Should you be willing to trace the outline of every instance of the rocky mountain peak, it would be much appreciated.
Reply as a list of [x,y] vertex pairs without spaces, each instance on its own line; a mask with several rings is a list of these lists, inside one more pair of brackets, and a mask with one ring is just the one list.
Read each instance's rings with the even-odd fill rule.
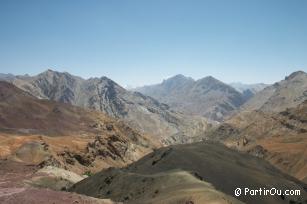
[[58,75],[60,74],[60,72],[52,70],[53,69],[47,69],[47,70],[37,75],[41,76],[45,76]]
[[77,77],[72,75],[67,72],[62,72],[56,71],[49,69],[47,69],[47,70],[37,75],[37,77],[42,78],[59,78],[63,77],[68,78],[79,78]]
[[[94,110],[100,111],[110,116],[122,119],[130,125],[141,132],[149,134],[166,144],[173,143],[181,143],[193,137],[197,137],[207,126],[207,120],[187,117],[179,113],[169,110],[168,106],[164,105],[150,97],[132,92],[128,91],[109,78],[105,77],[85,79],[75,76],[65,72],[60,72],[48,70],[38,75],[26,78],[21,77],[13,81],[12,83],[23,90],[40,99],[48,99],[54,101],[58,101]],[[193,129],[193,133],[189,133],[188,139],[186,136],[190,129]]]
[[109,77],[102,76],[101,78],[100,76],[100,81],[102,81],[106,83],[107,84],[114,86],[119,87],[123,89],[125,88],[122,87],[114,81],[108,78]]
[[187,77],[181,74],[178,74],[165,80],[163,81],[179,81],[192,80],[190,79],[194,80],[190,77]]
[[208,76],[204,77],[196,81],[197,84],[208,85],[218,84],[220,85],[224,84],[224,83],[211,76]]
[[176,75],[165,80],[164,79],[161,85],[166,87],[169,88],[176,88],[176,87],[184,85],[190,83],[194,82],[194,81],[191,77],[187,77],[181,74],[177,74],[179,75]]
[[230,86],[218,80],[211,76],[208,76],[195,81],[191,78],[186,77],[182,75],[177,75],[164,81],[160,84],[142,87],[136,90],[144,94],[152,97],[168,105],[174,109],[181,112],[193,115],[197,115],[204,116],[210,119],[219,121],[223,119],[223,117],[227,115],[241,105],[244,101],[243,95]]
[[289,76],[285,77],[285,80],[290,80],[298,77],[303,76],[307,77],[307,73],[306,73],[303,71],[298,71],[291,73]]
[[44,72],[42,73],[53,73],[58,72],[53,70],[49,68]]
[[100,90],[104,90],[109,93],[112,92],[114,96],[118,94],[127,92],[126,90],[114,81],[108,78],[108,77],[103,76],[99,78],[92,78],[85,81],[84,83],[89,85],[90,86],[95,86]]
[[204,90],[217,90],[234,93],[234,94],[239,95],[241,94],[232,87],[211,76],[207,76],[207,77],[202,78],[196,81],[196,87],[198,87]]

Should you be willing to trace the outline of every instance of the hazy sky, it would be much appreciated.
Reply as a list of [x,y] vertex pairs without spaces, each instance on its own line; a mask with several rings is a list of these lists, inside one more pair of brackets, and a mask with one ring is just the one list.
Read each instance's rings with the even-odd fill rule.
[[226,82],[240,81],[246,83],[262,82],[271,83],[282,79],[286,75],[297,70],[307,71],[307,0],[185,0],[83,0],[39,0],[35,1],[11,0],[0,0],[0,72],[18,74],[36,74],[49,68],[60,71],[65,71],[87,78],[93,76],[107,76],[124,86],[128,85],[135,86],[156,83],[167,77],[180,73],[197,79],[209,75]]

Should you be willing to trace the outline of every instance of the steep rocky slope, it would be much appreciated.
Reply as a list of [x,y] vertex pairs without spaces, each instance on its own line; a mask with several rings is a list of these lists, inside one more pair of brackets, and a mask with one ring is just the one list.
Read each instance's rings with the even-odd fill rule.
[[229,146],[265,159],[281,170],[307,183],[307,131],[307,101],[302,103],[302,104],[295,108],[288,109],[279,113],[266,113],[261,111],[241,112],[227,121],[215,130],[208,134],[208,138],[220,141]]
[[222,121],[224,117],[228,115],[242,105],[245,101],[243,95],[230,86],[210,76],[195,81],[191,78],[186,77],[182,75],[177,75],[164,81],[160,84],[138,88],[134,90],[152,97],[168,105],[178,111],[181,111],[187,114],[200,115],[213,120]]
[[21,90],[9,83],[0,81],[0,157],[12,160],[19,161],[42,166],[47,165],[52,165],[67,169],[75,172],[81,174],[87,171],[95,171],[112,166],[121,167],[138,159],[160,145],[160,143],[147,136],[136,131],[124,123],[96,111],[87,110],[67,104],[45,100],[40,100]]
[[[238,200],[248,203],[301,203],[306,202],[307,195],[304,189],[304,185],[297,180],[282,173],[266,162],[258,158],[229,149],[224,146],[212,143],[203,143],[198,143],[172,146],[159,149],[127,167],[123,169],[109,169],[101,172],[74,185],[70,190],[74,192],[96,197],[112,198],[116,201],[121,201],[129,203],[241,203]],[[297,189],[301,190],[301,196],[281,196],[277,195],[273,196],[257,196],[243,195],[234,198],[234,191],[237,187],[255,189],[263,188],[270,189],[273,187],[277,189]]]
[[285,78],[286,79],[266,88],[258,93],[244,105],[239,112],[217,128],[207,133],[207,139],[211,139],[222,142],[227,145],[245,152],[250,153],[267,160],[281,170],[307,183],[307,156],[306,152],[307,146],[307,125],[306,121],[307,113],[307,74],[303,72],[298,71]]
[[307,74],[302,71],[297,71],[288,76],[283,80],[272,85],[267,87],[258,93],[246,103],[241,108],[246,111],[257,110],[261,110],[265,112],[279,112],[284,110],[287,108],[295,107],[307,99]]
[[91,109],[98,110],[111,116],[122,119],[131,126],[144,133],[150,134],[166,144],[187,142],[193,140],[193,137],[198,137],[207,127],[208,123],[204,118],[198,117],[188,117],[176,112],[170,110],[169,106],[160,103],[156,100],[138,93],[129,92],[111,80],[105,77],[97,78],[91,78],[87,80],[65,73],[56,72],[49,70],[33,77],[27,76],[17,76],[12,79],[6,79],[18,87],[26,91],[36,97],[42,99],[49,99]]

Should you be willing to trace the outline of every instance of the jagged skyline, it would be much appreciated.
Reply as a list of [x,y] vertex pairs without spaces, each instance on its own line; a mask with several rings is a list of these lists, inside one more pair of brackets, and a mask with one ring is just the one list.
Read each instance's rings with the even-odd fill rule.
[[306,1],[259,1],[251,2],[236,0],[231,2],[227,1],[155,1],[151,2],[134,0],[127,2],[94,1],[89,3],[84,1],[73,2],[67,1],[29,1],[25,2],[5,1],[0,1],[0,22],[1,26],[0,39],[0,73],[22,74],[27,73],[33,75],[40,73],[49,68],[59,71],[65,71],[86,78],[100,76],[108,76],[126,88],[128,84],[133,87],[157,83],[164,79],[177,74],[181,74],[198,79],[202,77],[211,75],[227,83],[239,81],[243,83],[272,83],[293,72],[299,70],[307,71],[307,24]]

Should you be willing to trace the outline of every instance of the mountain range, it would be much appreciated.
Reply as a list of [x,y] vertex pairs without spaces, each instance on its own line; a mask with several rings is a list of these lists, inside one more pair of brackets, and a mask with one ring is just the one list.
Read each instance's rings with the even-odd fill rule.
[[[210,76],[197,80],[181,75],[177,75],[164,81],[160,84],[139,88],[135,90],[126,90],[107,77],[85,79],[63,72],[48,70],[35,76],[0,74],[0,203],[43,203],[48,201],[58,203],[100,203],[104,204],[125,203],[182,203],[186,204],[207,203],[307,203],[307,153],[307,73],[298,71],[271,85],[259,84],[247,86],[240,84],[226,84]],[[300,190],[300,195],[235,196],[234,192],[237,187],[254,189],[265,188]]]
[[185,114],[202,116],[215,121],[222,121],[227,116],[228,116],[242,105],[250,96],[247,97],[232,87],[218,80],[211,76],[205,77],[197,80],[181,75],[177,75],[165,80],[162,83],[154,85],[141,87],[134,90],[157,99],[157,100],[167,104],[177,111],[185,113]]
[[216,141],[221,141],[228,146],[254,155],[265,159],[283,171],[303,181],[307,182],[307,165],[306,160],[307,156],[306,152],[307,146],[307,97],[306,93],[307,89],[307,74],[301,71],[293,73],[281,81],[267,87],[258,93],[243,105],[237,113],[213,130],[207,132],[207,139],[212,139]]
[[120,167],[135,161],[162,144],[147,135],[142,134],[122,122],[108,116],[100,112],[84,109],[68,104],[46,100],[40,100],[9,83],[0,81],[0,136],[1,140],[0,147],[0,157],[33,165],[39,165],[43,166],[50,165],[66,169],[81,174],[87,171],[93,172],[111,166],[116,166]]
[[85,79],[70,74],[65,72],[64,73],[48,70],[35,76],[16,76],[8,75],[9,77],[3,76],[1,80],[6,80],[21,89],[40,99],[45,99],[67,103],[81,107],[100,111],[112,117],[121,119],[129,125],[143,133],[152,135],[165,144],[180,143],[191,141],[195,138],[199,137],[208,127],[208,123],[206,119],[201,117],[196,117],[186,116],[178,112],[171,110],[168,105],[161,103],[154,99],[137,92],[131,92],[126,90],[110,79],[106,77]]

